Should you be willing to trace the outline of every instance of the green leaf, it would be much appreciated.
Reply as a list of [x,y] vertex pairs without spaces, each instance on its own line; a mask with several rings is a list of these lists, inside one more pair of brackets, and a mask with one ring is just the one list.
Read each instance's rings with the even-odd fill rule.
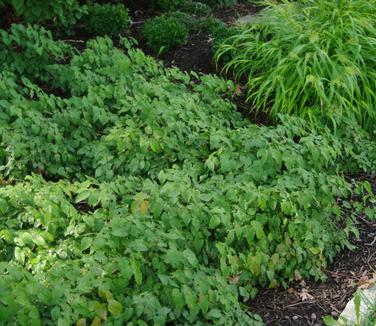
[[84,202],[84,201],[88,199],[91,194],[91,191],[87,190],[85,190],[79,193],[78,194],[76,198],[76,203]]
[[210,229],[214,229],[219,226],[221,222],[220,218],[216,215],[213,215],[210,220],[209,223],[209,227]]
[[36,245],[41,246],[46,246],[46,243],[44,238],[39,234],[35,232],[33,234],[33,241]]
[[135,279],[137,285],[141,285],[142,283],[143,276],[141,270],[140,266],[138,262],[135,258],[132,258],[130,262],[131,262],[131,265]]
[[25,255],[22,249],[18,247],[16,247],[14,251],[14,254],[17,261],[22,265],[26,264],[25,263]]
[[220,310],[216,309],[213,309],[209,311],[206,316],[211,319],[218,319],[222,317],[222,312],[221,314]]
[[172,291],[172,295],[173,301],[175,305],[178,310],[182,310],[185,304],[184,296],[178,289],[174,288]]
[[198,265],[198,261],[196,255],[189,249],[187,249],[183,251],[183,254],[184,256],[193,267],[197,267]]
[[255,220],[250,222],[255,231],[256,235],[256,236],[259,240],[265,238],[265,234],[262,227],[261,223]]
[[116,217],[111,223],[111,234],[116,237],[125,237],[128,235],[129,231],[129,226],[126,220],[123,219],[119,217]]
[[249,266],[251,271],[253,275],[258,276],[260,275],[261,271],[261,260],[258,255],[254,256],[251,256],[249,260]]
[[201,310],[205,315],[208,312],[210,304],[209,299],[207,295],[200,295],[199,300],[199,305]]
[[114,315],[116,316],[121,314],[123,310],[123,306],[117,301],[113,299],[109,299],[111,300],[108,300],[108,311]]
[[195,296],[193,292],[189,287],[185,286],[183,288],[184,298],[186,303],[190,309],[193,309],[195,306],[197,302],[196,296]]
[[107,309],[105,304],[97,301],[93,303],[93,310],[97,315],[99,317],[104,320],[107,319]]

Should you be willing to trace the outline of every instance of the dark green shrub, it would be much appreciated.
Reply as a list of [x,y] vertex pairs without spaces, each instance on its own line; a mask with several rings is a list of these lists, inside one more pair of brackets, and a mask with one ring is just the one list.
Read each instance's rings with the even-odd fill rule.
[[172,17],[178,20],[185,25],[188,29],[190,31],[192,30],[197,22],[197,19],[191,15],[187,13],[179,11],[175,11],[177,12],[172,12],[167,15],[170,17]]
[[149,20],[144,24],[143,34],[149,47],[159,54],[165,53],[170,49],[178,45],[181,45],[186,43],[189,30],[185,23],[180,19],[176,17],[170,16],[160,16]]
[[128,26],[130,21],[127,8],[121,4],[94,4],[88,8],[88,15],[86,21],[86,28],[91,34],[96,35],[117,35],[126,30]]
[[[171,11],[178,10],[182,2],[181,0],[152,0],[151,3],[151,7],[153,10],[157,10],[165,12]],[[182,1],[185,2],[184,0]]]
[[200,16],[208,15],[211,11],[211,8],[207,4],[200,1],[185,0],[179,1],[181,0],[153,0],[151,3],[151,8],[154,10],[158,10],[164,12],[169,12],[178,11],[187,13]]
[[199,0],[199,2],[206,4],[211,7],[218,7],[231,6],[236,4],[238,2],[235,0]]
[[275,117],[280,113],[297,115],[315,123],[322,118],[329,123],[336,116],[344,115],[356,120],[362,125],[371,129],[376,121],[376,78],[376,67],[374,57],[376,50],[376,1],[361,0],[345,1],[319,0],[305,0],[296,2],[285,2],[281,5],[271,1],[265,2],[270,7],[264,10],[255,24],[246,27],[239,33],[227,41],[219,50],[216,55],[217,60],[222,60],[225,54],[231,58],[224,69],[234,71],[239,79],[245,76],[248,80],[248,100],[256,110],[265,110]]
[[197,2],[187,1],[181,4],[181,6],[179,6],[178,10],[183,12],[197,16],[206,16],[210,14],[211,13],[211,9],[208,5],[201,2]]
[[217,18],[212,16],[208,16],[210,17],[202,17],[195,20],[193,24],[193,29],[198,32],[204,32],[210,34],[215,34],[216,31],[223,28],[223,29],[228,27],[227,26],[224,22]]
[[15,10],[18,15],[24,18],[26,22],[33,23],[39,23],[47,21],[53,21],[56,23],[66,26],[72,25],[86,13],[86,6],[81,6],[78,0],[56,0],[52,1],[48,0],[30,0],[26,1],[14,0],[6,0],[1,2],[4,4],[10,4]]

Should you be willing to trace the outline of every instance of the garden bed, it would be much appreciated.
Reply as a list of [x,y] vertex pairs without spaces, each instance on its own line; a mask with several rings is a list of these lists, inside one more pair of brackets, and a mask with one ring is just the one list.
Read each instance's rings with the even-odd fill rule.
[[[376,225],[354,208],[363,204],[364,188],[346,201],[353,185],[368,181],[374,194],[376,190],[376,175],[358,173],[343,179],[346,163],[355,167],[355,171],[375,167],[373,139],[349,123],[334,135],[326,128],[312,129],[304,120],[285,116],[275,126],[266,113],[252,113],[245,99],[247,89],[206,74],[220,75],[213,61],[212,36],[207,32],[191,33],[187,42],[158,57],[147,46],[141,32],[144,21],[158,14],[134,7],[130,12],[133,22],[129,31],[122,34],[136,39],[141,50],[163,61],[166,66],[197,73],[189,76],[174,69],[164,69],[151,58],[129,48],[127,42],[103,38],[85,43],[93,37],[79,23],[73,37],[63,40],[81,50],[73,58],[46,36],[42,38],[50,48],[36,65],[20,60],[31,80],[18,78],[14,60],[9,60],[3,88],[13,96],[4,104],[3,131],[4,162],[9,157],[16,157],[16,164],[3,166],[9,186],[0,188],[5,225],[3,257],[0,266],[9,279],[0,279],[0,290],[6,289],[7,299],[3,306],[9,316],[23,314],[23,302],[12,302],[20,290],[34,300],[34,293],[44,294],[28,305],[36,321],[41,308],[41,318],[57,320],[50,311],[77,295],[78,300],[60,311],[74,311],[66,318],[67,324],[92,322],[130,320],[162,324],[191,323],[201,321],[205,324],[249,324],[258,313],[267,325],[323,325],[323,316],[337,317],[358,287],[365,287],[374,281],[376,256]],[[223,9],[214,9],[213,16],[231,25],[237,18],[259,11],[257,6],[243,4]],[[355,215],[359,237],[349,237],[355,250],[339,250],[349,244],[348,235],[356,232],[351,219]],[[67,267],[77,274],[64,280],[64,292],[54,288],[65,275]],[[26,114],[13,123],[14,112],[8,108],[24,108],[18,104],[23,103]],[[323,266],[327,280],[319,283],[308,279],[322,276]],[[293,280],[299,278],[287,288],[267,289]],[[19,55],[14,46],[9,46],[10,57]],[[7,273],[11,260],[19,270]],[[44,135],[45,126],[54,126],[54,130]],[[245,121],[234,109],[235,105],[249,121]],[[238,303],[244,299],[251,314]],[[53,219],[44,220],[53,207]],[[119,48],[129,49],[126,56]],[[3,26],[9,27],[12,17]],[[54,293],[61,295],[51,301]]]

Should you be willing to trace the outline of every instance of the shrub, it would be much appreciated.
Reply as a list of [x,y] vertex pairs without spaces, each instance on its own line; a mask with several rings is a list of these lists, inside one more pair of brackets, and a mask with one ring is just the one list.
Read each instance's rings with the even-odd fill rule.
[[47,21],[54,21],[64,26],[68,26],[72,25],[86,13],[86,6],[82,5],[76,0],[56,0],[52,1],[48,0],[30,0],[26,1],[12,0],[6,0],[2,2],[11,4],[18,15],[23,17],[28,23],[41,23]]
[[185,23],[181,21],[178,17],[168,16],[160,16],[151,19],[146,22],[143,30],[143,34],[149,47],[159,54],[165,53],[170,49],[178,45],[181,45],[186,43],[188,35],[188,29]]
[[86,28],[91,34],[96,35],[117,35],[125,31],[128,27],[130,19],[129,18],[128,11],[123,4],[93,4],[88,9],[88,15],[86,21]]
[[159,10],[165,12],[173,11],[178,10],[180,5],[183,1],[184,4],[186,2],[185,0],[181,1],[182,0],[152,0],[151,3],[151,8],[155,10]]
[[198,16],[208,16],[211,12],[211,8],[207,5],[201,2],[197,2],[187,1],[188,2],[183,2],[179,8],[178,9],[183,12],[193,15]]
[[151,2],[151,8],[155,10],[159,10],[163,12],[172,12],[176,11],[188,13],[194,15],[200,16],[204,16],[210,14],[211,9],[208,5],[204,3],[199,1],[183,0],[184,1],[178,0],[155,0]]
[[238,2],[235,0],[199,0],[199,2],[206,4],[211,7],[218,7],[231,6],[236,4]]
[[376,72],[373,56],[376,50],[374,39],[376,35],[376,2],[364,0],[345,1],[315,0],[279,3],[265,2],[270,7],[264,10],[257,23],[244,28],[243,32],[227,40],[215,55],[218,61],[225,55],[229,55],[231,59],[225,66],[226,71],[233,70],[238,78],[244,75],[248,77],[248,100],[255,110],[267,110],[274,118],[279,113],[294,114],[314,121],[323,118],[331,120],[334,116],[345,115],[352,117],[368,128],[372,126],[376,120],[376,95],[374,91],[376,84],[374,76]]
[[222,28],[227,25],[219,19],[212,16],[208,16],[210,17],[201,17],[195,20],[194,21],[192,25],[192,29],[197,32],[202,32],[212,34],[214,34],[217,29]]

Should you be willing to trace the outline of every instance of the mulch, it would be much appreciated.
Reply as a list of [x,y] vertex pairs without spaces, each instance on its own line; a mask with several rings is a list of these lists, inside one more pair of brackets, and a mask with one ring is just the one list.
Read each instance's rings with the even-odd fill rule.
[[[357,248],[351,251],[345,249],[337,255],[333,263],[324,271],[327,278],[325,282],[316,282],[308,280],[291,284],[288,289],[264,289],[255,298],[248,303],[250,311],[259,314],[267,325],[278,325],[315,326],[324,325],[322,317],[327,316],[338,317],[352,297],[358,288],[366,288],[376,283],[376,221],[371,222],[363,216],[359,215],[356,222],[360,235],[359,239],[352,238],[352,244]],[[369,181],[376,195],[376,175],[359,174],[359,175],[348,176],[348,180]]]

